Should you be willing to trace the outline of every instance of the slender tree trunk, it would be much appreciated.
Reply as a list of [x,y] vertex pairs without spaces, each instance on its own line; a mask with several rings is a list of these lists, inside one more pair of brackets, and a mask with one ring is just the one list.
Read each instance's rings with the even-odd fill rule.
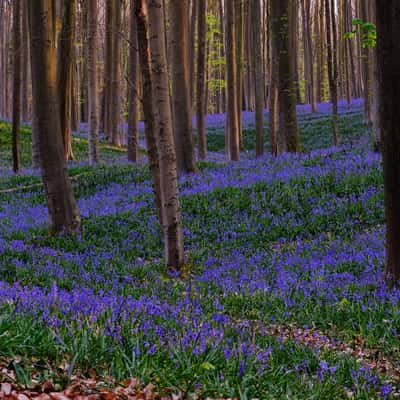
[[189,173],[196,172],[195,156],[192,132],[192,120],[189,78],[190,80],[189,53],[189,41],[188,0],[170,0],[170,45],[172,65],[171,67],[172,89],[172,101],[174,132],[176,152],[178,169],[179,173]]
[[52,234],[76,231],[80,229],[81,223],[79,213],[73,193],[69,177],[63,149],[57,88],[55,32],[55,21],[54,2],[50,0],[28,0],[29,11],[31,47],[31,60],[34,103],[38,126],[40,162],[42,176],[49,213]]
[[198,24],[197,35],[198,39],[197,58],[197,81],[196,94],[197,98],[196,107],[198,146],[198,153],[199,159],[203,160],[207,158],[207,144],[205,120],[205,112],[206,108],[205,99],[206,101],[205,92],[205,88],[206,84],[205,80],[206,62],[206,22],[207,0],[198,0]]
[[29,33],[28,18],[27,13],[26,6],[22,6],[22,44],[21,42],[22,47],[22,89],[21,87],[22,93],[22,121],[28,122],[30,118],[29,109],[29,66],[30,68],[29,59]]
[[174,142],[171,109],[169,90],[169,81],[167,65],[164,19],[164,10],[162,0],[152,0],[148,5],[151,59],[152,57],[152,75],[154,83],[153,89],[158,118],[157,124],[158,130],[159,153],[161,177],[162,202],[162,214],[165,250],[165,254],[167,266],[179,271],[184,262],[184,257],[183,236],[179,195],[176,156]]
[[97,0],[86,0],[87,12],[87,50],[88,84],[89,118],[89,163],[92,165],[99,163],[99,122],[98,99],[98,94],[97,83],[98,79],[97,68],[97,57],[98,35],[97,31],[98,19],[98,13]]
[[377,24],[377,39],[379,90],[379,103],[380,125],[383,137],[383,159],[386,226],[386,268],[385,272],[387,283],[391,286],[400,285],[400,254],[399,250],[400,236],[400,117],[398,106],[398,95],[400,89],[400,4],[397,0],[376,0]]
[[243,149],[242,115],[243,103],[243,78],[244,66],[243,68],[244,60],[244,46],[245,24],[245,6],[243,0],[232,0],[235,1],[235,26],[236,58],[237,90],[236,100],[237,102],[237,110],[238,128],[240,145],[240,149]]
[[229,139],[229,156],[232,161],[236,161],[240,159],[240,139],[238,117],[237,97],[238,95],[237,90],[238,86],[237,77],[237,62],[236,58],[237,54],[235,32],[235,13],[233,0],[226,3],[226,61],[227,69],[226,73],[227,79],[227,128]]
[[120,147],[121,144],[119,131],[120,113],[120,82],[121,64],[120,60],[121,54],[121,45],[120,47],[121,39],[120,35],[121,21],[121,6],[122,8],[121,0],[114,0],[113,3],[114,8],[113,12],[112,37],[112,57],[110,91],[111,100],[110,109],[109,122],[110,126],[109,141],[113,146]]
[[62,27],[60,34],[57,62],[57,76],[59,99],[61,129],[64,147],[64,154],[67,160],[73,159],[71,127],[71,109],[72,103],[71,99],[72,87],[73,50],[75,35],[76,5],[76,0],[64,1],[64,9]]
[[21,108],[21,33],[21,0],[14,0],[13,5],[13,107],[12,130],[12,142],[13,164],[13,169],[14,173],[20,172],[21,166],[20,132]]
[[138,101],[139,79],[139,69],[137,23],[136,18],[134,13],[136,0],[130,0],[131,15],[130,16],[130,32],[129,55],[129,67],[128,98],[128,127],[127,152],[128,160],[134,163],[138,163],[140,157],[139,148],[139,105]]
[[264,151],[263,133],[264,131],[263,112],[264,100],[264,89],[262,65],[262,49],[261,34],[262,30],[261,17],[261,7],[260,0],[252,0],[251,8],[252,12],[252,24],[253,46],[253,62],[254,74],[255,98],[256,102],[255,115],[256,139],[256,156],[259,157],[263,155]]
[[339,144],[338,113],[338,104],[337,81],[338,76],[337,65],[336,33],[336,28],[334,6],[334,0],[325,0],[325,10],[327,21],[326,25],[327,41],[328,67],[328,71],[330,91],[332,106],[333,109],[332,114],[332,123],[333,145],[336,146]]

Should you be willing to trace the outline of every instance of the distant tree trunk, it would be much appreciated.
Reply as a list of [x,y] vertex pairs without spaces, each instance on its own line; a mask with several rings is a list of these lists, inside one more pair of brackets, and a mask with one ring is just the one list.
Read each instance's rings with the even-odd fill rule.
[[88,88],[89,114],[89,163],[92,165],[99,163],[99,120],[97,79],[98,81],[97,66],[97,45],[98,47],[97,33],[98,15],[97,0],[86,0],[87,10],[87,43],[88,41],[87,48]]
[[377,35],[378,41],[377,45],[378,61],[379,93],[379,103],[380,125],[383,137],[383,159],[386,226],[386,268],[385,272],[387,283],[391,286],[400,285],[400,254],[399,250],[400,236],[400,116],[398,104],[398,94],[400,92],[400,3],[396,0],[376,0],[377,26]]
[[284,148],[280,148],[278,144],[278,136],[284,136],[279,134],[279,124],[278,120],[279,104],[279,94],[278,90],[279,78],[279,31],[276,30],[277,21],[275,21],[277,13],[276,6],[278,3],[275,1],[270,1],[268,5],[269,7],[269,16],[270,20],[269,27],[269,42],[270,50],[269,55],[270,77],[269,106],[269,130],[270,150],[272,155],[277,156],[279,152],[284,150]]
[[234,6],[235,20],[235,37],[236,47],[235,45],[236,53],[235,59],[236,61],[236,70],[237,92],[236,96],[237,106],[238,131],[239,135],[239,143],[240,149],[243,149],[242,115],[243,105],[243,95],[244,87],[243,89],[244,53],[244,45],[245,23],[245,6],[243,0],[232,0],[236,2]]
[[51,230],[53,234],[80,230],[81,222],[76,202],[73,193],[64,155],[61,131],[59,105],[58,101],[56,67],[57,63],[55,40],[55,16],[53,0],[28,0],[30,25],[32,77],[35,111],[37,118],[39,141],[41,170],[50,220]]
[[121,39],[120,35],[121,19],[121,9],[122,7],[121,0],[114,0],[113,3],[114,8],[113,13],[114,17],[112,27],[112,57],[110,91],[111,100],[109,121],[110,125],[109,143],[119,148],[121,144],[120,141],[119,127],[120,117],[120,82],[121,64],[120,60],[121,54]]
[[334,0],[325,0],[325,10],[327,22],[326,25],[327,43],[328,65],[328,71],[330,91],[332,106],[333,109],[332,114],[332,123],[333,145],[336,146],[339,144],[338,112],[338,97],[337,86],[338,82],[337,53],[336,25],[335,18]]
[[150,44],[152,63],[152,75],[154,83],[153,89],[154,97],[158,118],[157,122],[161,178],[162,202],[162,214],[165,250],[165,254],[167,266],[176,270],[180,270],[184,263],[184,257],[183,236],[179,195],[176,156],[174,142],[171,109],[169,90],[169,81],[167,63],[164,20],[164,10],[162,0],[152,0],[148,6],[150,40]]
[[102,118],[103,120],[103,128],[106,140],[110,142],[111,134],[110,130],[111,100],[111,77],[112,73],[113,51],[113,31],[114,9],[115,9],[114,4],[116,0],[109,0],[105,2],[105,40],[104,69],[103,108]]
[[226,74],[227,78],[227,107],[226,128],[228,132],[229,140],[229,158],[233,161],[238,161],[240,158],[240,139],[238,117],[237,97],[238,95],[237,90],[238,86],[237,77],[237,64],[236,55],[237,57],[235,30],[235,17],[234,2],[230,1],[226,3],[226,62],[227,70]]
[[172,88],[172,97],[174,132],[177,161],[178,169],[179,173],[191,173],[196,172],[196,168],[194,148],[192,132],[192,120],[189,78],[190,80],[189,59],[189,41],[188,0],[170,0],[170,47],[172,64],[171,68]]
[[71,112],[72,100],[71,102],[72,86],[73,50],[75,35],[76,5],[76,0],[63,1],[63,9],[64,7],[62,26],[60,34],[57,61],[57,82],[59,97],[60,115],[61,129],[64,147],[64,154],[67,160],[73,159],[71,129]]
[[134,163],[138,163],[140,158],[139,147],[139,106],[138,101],[139,79],[139,60],[138,56],[137,23],[136,18],[134,13],[136,0],[130,0],[130,6],[131,10],[130,19],[130,32],[129,55],[129,67],[128,98],[128,124],[127,147],[127,154],[128,160]]
[[22,25],[22,63],[21,67],[22,67],[22,89],[22,121],[28,122],[30,118],[29,109],[29,66],[30,68],[29,59],[29,31],[28,18],[27,13],[26,6],[23,6],[21,19]]
[[291,22],[293,18],[293,0],[271,0],[274,6],[276,13],[272,19],[274,36],[278,41],[277,46],[279,50],[278,56],[279,74],[279,112],[280,134],[284,136],[286,144],[286,151],[291,152],[300,152],[300,147],[299,130],[298,130],[296,105],[297,103],[296,82],[295,71],[295,60],[296,54],[293,46],[295,42],[292,36],[296,33],[295,28]]
[[197,129],[198,141],[198,155],[200,160],[203,160],[207,158],[207,143],[205,121],[205,114],[206,106],[205,102],[206,98],[205,96],[206,84],[205,80],[206,58],[206,28],[207,30],[206,22],[207,0],[198,0],[198,14],[197,35],[198,39],[197,56],[197,80],[196,95],[197,99],[196,104]]
[[21,0],[14,0],[13,5],[13,107],[12,130],[12,142],[13,164],[13,171],[16,173],[20,172],[21,166],[20,132],[21,108],[21,33]]
[[259,157],[263,155],[264,151],[263,133],[264,129],[263,115],[264,97],[264,84],[262,66],[262,49],[261,34],[262,30],[261,17],[261,7],[260,0],[252,0],[251,6],[252,16],[253,54],[254,81],[256,106],[255,113],[256,141],[256,156]]

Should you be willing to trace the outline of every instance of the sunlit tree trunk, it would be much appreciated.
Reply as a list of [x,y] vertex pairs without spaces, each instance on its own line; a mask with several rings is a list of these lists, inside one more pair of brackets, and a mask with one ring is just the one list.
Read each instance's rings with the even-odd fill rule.
[[64,155],[63,142],[61,132],[59,105],[59,97],[57,91],[57,78],[56,69],[57,61],[55,41],[55,21],[54,2],[50,0],[28,0],[30,27],[32,77],[34,102],[38,128],[40,164],[46,199],[49,213],[51,232],[55,234],[80,230],[81,223],[79,213],[73,193]]

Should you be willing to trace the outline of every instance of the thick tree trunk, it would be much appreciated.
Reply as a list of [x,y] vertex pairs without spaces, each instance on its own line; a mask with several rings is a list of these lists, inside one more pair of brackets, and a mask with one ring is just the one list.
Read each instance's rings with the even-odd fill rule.
[[259,157],[263,155],[264,151],[264,143],[263,138],[264,126],[263,117],[264,95],[264,84],[262,66],[262,51],[261,34],[262,30],[261,17],[261,7],[260,0],[252,0],[251,8],[252,12],[252,17],[253,55],[254,82],[255,90],[255,98],[256,102],[255,115],[256,141],[256,156]]
[[92,165],[99,163],[99,122],[98,99],[98,89],[97,57],[98,35],[97,31],[98,17],[98,13],[97,0],[86,0],[87,12],[87,51],[88,85],[89,119],[89,163]]
[[189,39],[188,0],[170,0],[170,47],[172,64],[171,68],[172,88],[172,101],[174,132],[176,152],[178,169],[179,173],[189,173],[196,172],[196,168],[192,129],[192,120],[190,96],[190,88],[189,81],[190,77],[189,64]]
[[13,165],[13,169],[14,173],[18,173],[21,168],[20,130],[21,110],[21,66],[21,0],[14,0],[13,5],[13,107],[12,130],[12,143]]
[[129,65],[128,98],[128,124],[127,147],[127,155],[129,162],[138,163],[140,158],[139,145],[139,105],[138,101],[139,79],[139,64],[138,51],[137,28],[137,21],[134,13],[136,0],[130,0],[131,15],[130,16],[130,32],[129,55]]
[[198,0],[198,13],[197,36],[198,40],[197,53],[197,75],[196,98],[197,96],[196,107],[197,133],[198,137],[198,156],[201,161],[207,158],[207,144],[205,120],[206,100],[205,92],[206,88],[205,76],[206,66],[206,22],[207,0]]
[[40,161],[42,176],[49,213],[52,234],[76,231],[80,229],[81,223],[79,213],[73,193],[64,155],[61,132],[57,85],[56,66],[57,62],[55,41],[54,4],[53,0],[28,0],[30,18],[31,58],[33,90],[34,102],[38,128]]
[[153,87],[155,104],[157,110],[158,122],[157,120],[160,166],[161,175],[163,230],[164,234],[165,254],[167,266],[177,270],[181,268],[184,262],[184,257],[183,236],[179,195],[176,156],[174,142],[171,109],[169,90],[169,81],[167,65],[164,19],[164,10],[162,0],[152,0],[148,6],[150,40],[150,44],[152,63],[152,75],[154,83]]
[[73,159],[71,128],[71,112],[72,100],[71,102],[72,87],[73,49],[75,37],[76,4],[76,0],[68,0],[63,2],[64,9],[62,27],[60,34],[57,61],[57,80],[59,99],[61,129],[64,147],[64,155],[67,160]]
[[295,67],[295,60],[296,54],[293,47],[295,41],[292,36],[296,34],[295,27],[290,23],[292,20],[293,7],[292,0],[271,0],[271,11],[273,11],[271,18],[273,34],[271,39],[276,41],[275,46],[278,50],[278,54],[279,96],[279,113],[280,135],[284,140],[286,146],[281,150],[291,152],[296,152],[300,151],[300,141],[297,120],[297,116],[296,105],[297,101]]
[[400,90],[400,3],[396,0],[376,0],[377,26],[377,39],[379,90],[379,103],[380,125],[383,137],[383,153],[384,187],[386,223],[386,268],[385,272],[387,283],[391,286],[400,284],[400,254],[399,250],[400,238],[400,115],[398,107],[398,96]]
[[21,117],[23,122],[27,122],[30,120],[30,116],[29,109],[30,111],[29,97],[29,70],[30,66],[29,59],[29,31],[28,18],[27,11],[25,6],[23,6],[21,19],[22,25],[22,44],[21,42],[22,50],[22,83],[21,81],[22,89],[21,87],[22,95],[22,113]]

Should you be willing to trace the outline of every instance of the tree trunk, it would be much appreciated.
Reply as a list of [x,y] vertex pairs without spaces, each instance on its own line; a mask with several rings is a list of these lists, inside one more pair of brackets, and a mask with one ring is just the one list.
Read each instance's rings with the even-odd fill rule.
[[76,0],[63,1],[63,6],[64,10],[63,15],[62,28],[60,33],[57,62],[57,82],[59,98],[61,129],[64,147],[64,155],[67,160],[73,159],[71,129],[71,114],[72,100],[71,102],[72,87],[73,49],[75,37],[76,4]]
[[54,4],[53,0],[29,0],[31,50],[31,60],[34,104],[38,127],[40,162],[42,176],[49,213],[51,232],[55,234],[66,232],[73,232],[80,229],[81,222],[76,202],[73,193],[64,155],[61,131],[59,105],[58,101],[56,68],[57,62],[55,41]]
[[400,285],[400,254],[399,249],[400,235],[400,116],[398,105],[398,94],[400,90],[400,3],[396,0],[376,0],[377,26],[377,39],[379,94],[379,103],[380,125],[383,137],[383,159],[386,226],[386,268],[385,273],[387,283],[391,286]]
[[86,0],[87,12],[87,59],[88,91],[89,113],[89,163],[92,165],[99,163],[99,120],[97,79],[98,81],[97,64],[97,50],[98,42],[97,35],[98,13],[97,0]]
[[325,10],[327,22],[326,25],[327,43],[328,65],[328,69],[329,83],[332,107],[332,123],[333,145],[336,146],[339,144],[338,113],[338,101],[337,84],[338,72],[337,68],[336,27],[335,19],[334,0],[325,0]]
[[174,142],[171,109],[169,90],[169,81],[167,65],[164,19],[164,12],[162,0],[152,0],[148,6],[150,40],[150,44],[152,64],[152,75],[154,83],[153,89],[155,104],[157,110],[158,121],[157,121],[162,195],[162,214],[166,262],[167,266],[176,270],[180,270],[184,262],[184,257],[183,236],[179,196],[176,157]]
[[240,139],[238,118],[237,95],[238,86],[237,75],[237,62],[236,57],[237,55],[235,31],[235,15],[234,2],[230,1],[226,3],[226,62],[227,70],[226,74],[227,78],[227,105],[226,128],[228,132],[229,140],[229,158],[233,161],[238,161],[240,158]]
[[207,0],[198,0],[198,14],[197,35],[198,39],[197,56],[197,77],[196,98],[197,96],[196,107],[197,133],[198,137],[198,156],[201,161],[207,158],[207,143],[205,121],[205,111],[206,107],[205,100],[205,88],[206,84],[205,79],[206,57],[206,22]]
[[170,45],[172,65],[171,67],[172,89],[172,102],[175,144],[178,169],[179,173],[191,173],[196,172],[196,168],[194,148],[192,132],[192,121],[189,78],[190,78],[189,63],[189,41],[188,0],[170,0]]
[[137,23],[134,12],[135,8],[135,2],[138,0],[130,0],[130,6],[131,10],[130,19],[130,32],[129,55],[129,67],[128,98],[128,124],[127,147],[127,155],[129,162],[138,163],[140,158],[139,147],[139,106],[138,101],[139,79],[139,60],[138,56]]
[[262,49],[261,34],[262,30],[261,17],[261,7],[260,0],[252,0],[251,11],[252,9],[252,16],[253,54],[254,81],[256,106],[255,111],[256,145],[256,156],[259,157],[263,155],[264,151],[263,133],[264,131],[263,112],[264,100],[264,84],[262,66]]
[[13,107],[12,130],[12,142],[13,164],[13,169],[14,173],[20,172],[21,166],[20,132],[21,108],[21,56],[21,0],[14,0],[13,5]]
[[296,106],[297,101],[295,69],[295,60],[296,54],[293,47],[295,41],[292,36],[296,33],[295,26],[290,23],[293,18],[293,0],[271,0],[272,5],[271,9],[275,13],[271,16],[273,33],[273,40],[277,40],[276,46],[278,50],[279,100],[279,114],[280,134],[284,139],[286,146],[282,151],[295,152],[300,151],[300,144]]

